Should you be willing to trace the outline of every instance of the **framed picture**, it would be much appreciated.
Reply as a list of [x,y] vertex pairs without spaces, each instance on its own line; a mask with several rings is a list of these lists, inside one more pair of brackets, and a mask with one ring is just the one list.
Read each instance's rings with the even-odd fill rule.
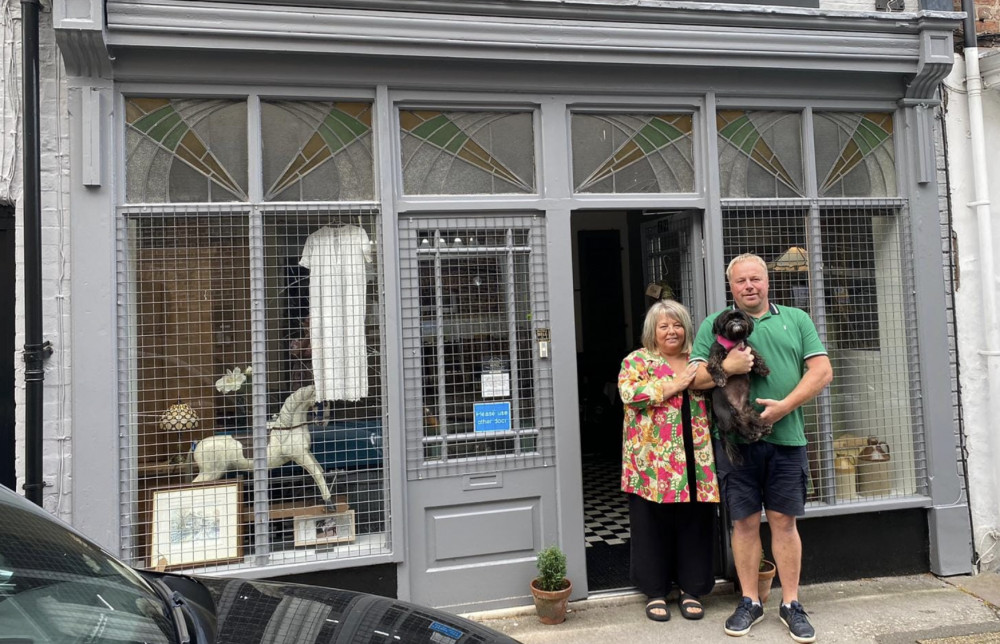
[[353,510],[347,510],[343,512],[313,516],[304,516],[296,517],[294,521],[294,546],[308,546],[338,543],[347,543],[355,541],[355,514]]
[[200,484],[153,490],[151,504],[151,525],[149,567],[163,569],[230,562],[241,559],[241,481],[233,480],[220,483]]

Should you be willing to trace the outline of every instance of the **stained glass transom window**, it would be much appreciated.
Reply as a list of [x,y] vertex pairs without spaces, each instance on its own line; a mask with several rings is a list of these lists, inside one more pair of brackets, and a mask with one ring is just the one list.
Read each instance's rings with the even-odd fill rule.
[[261,103],[261,131],[263,146],[262,165],[265,201],[345,201],[370,200],[374,198],[374,167],[372,151],[372,105],[365,102],[313,102],[276,101]]
[[869,113],[825,112],[814,114],[814,125],[819,195],[825,197],[892,197],[897,195],[894,155],[893,128],[893,115],[889,113]]
[[247,144],[247,111],[245,101],[213,99],[179,99],[129,97],[125,101],[126,139],[126,201],[130,203],[228,202],[247,200],[248,153]]
[[795,112],[720,110],[717,115],[720,181],[722,198],[786,198],[804,195],[801,134],[801,115]]
[[693,118],[691,114],[574,114],[572,118],[573,176],[575,191],[582,193],[656,193],[693,192],[695,187],[692,138]]
[[535,153],[533,115],[529,112],[447,112],[428,110],[400,110],[403,192],[409,195],[459,194],[522,194],[535,192]]

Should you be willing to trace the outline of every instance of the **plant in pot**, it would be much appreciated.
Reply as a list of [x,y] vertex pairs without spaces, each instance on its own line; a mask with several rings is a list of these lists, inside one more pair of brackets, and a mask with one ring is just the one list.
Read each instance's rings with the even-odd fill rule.
[[559,624],[565,620],[568,599],[572,591],[572,584],[566,577],[567,572],[566,557],[558,546],[553,545],[542,550],[537,555],[536,563],[538,570],[538,576],[531,582],[530,586],[538,616],[541,622],[545,624]]
[[776,565],[772,562],[766,559],[762,547],[758,573],[758,593],[761,604],[765,604],[770,594],[772,583],[776,573]]

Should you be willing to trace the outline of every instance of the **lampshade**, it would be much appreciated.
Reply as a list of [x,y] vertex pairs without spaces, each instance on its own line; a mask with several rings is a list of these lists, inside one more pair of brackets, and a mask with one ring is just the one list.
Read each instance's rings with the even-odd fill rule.
[[796,246],[792,246],[787,250],[776,260],[768,265],[770,271],[784,272],[803,272],[809,270],[808,257],[806,249]]

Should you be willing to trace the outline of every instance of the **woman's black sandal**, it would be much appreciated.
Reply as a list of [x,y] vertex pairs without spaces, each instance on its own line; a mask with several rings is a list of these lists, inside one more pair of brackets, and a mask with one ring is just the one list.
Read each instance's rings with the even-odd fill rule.
[[704,608],[698,598],[688,593],[681,593],[678,598],[679,611],[684,618],[690,620],[699,620],[703,618],[704,614]]
[[[661,622],[669,621],[670,617],[670,611],[665,598],[651,598],[646,605],[645,612],[648,619]],[[652,612],[655,610],[662,610],[664,614],[659,614]]]

